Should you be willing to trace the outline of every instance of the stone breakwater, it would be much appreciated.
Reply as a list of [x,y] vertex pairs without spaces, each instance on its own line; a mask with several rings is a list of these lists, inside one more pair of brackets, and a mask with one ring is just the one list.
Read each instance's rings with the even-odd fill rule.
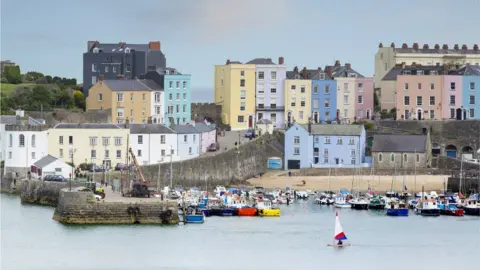
[[61,189],[58,204],[53,215],[53,219],[59,222],[67,224],[157,224],[174,225],[179,223],[179,219],[176,201],[129,202],[100,202],[96,201],[94,195],[89,192],[77,192],[66,189]]
[[[22,180],[20,186],[20,195],[22,203],[31,203],[40,204],[44,205],[57,206],[60,192],[61,189],[68,187],[68,183],[51,182],[47,182],[36,180]],[[81,183],[72,183],[72,189],[79,186],[84,185]]]

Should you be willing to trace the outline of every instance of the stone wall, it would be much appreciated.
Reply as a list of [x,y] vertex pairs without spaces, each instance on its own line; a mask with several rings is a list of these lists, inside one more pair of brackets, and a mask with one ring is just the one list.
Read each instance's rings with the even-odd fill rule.
[[[411,169],[408,170],[398,169],[395,172],[395,169],[383,169],[361,168],[355,168],[357,169],[349,168],[335,168],[330,169],[326,168],[305,168],[297,171],[293,171],[291,175],[298,176],[329,176],[327,175],[336,176],[340,176],[361,175],[396,175],[410,175],[414,175],[415,171]],[[440,174],[444,174],[443,170],[438,170],[432,169],[422,168],[415,170],[417,175]],[[288,174],[286,171],[284,175]]]
[[[479,192],[480,188],[480,182],[479,178],[462,178],[462,193],[467,194],[474,191]],[[459,192],[460,188],[460,178],[458,177],[449,177],[448,180],[447,189],[453,192]]]
[[191,114],[192,120],[195,120],[196,122],[203,121],[205,117],[211,117],[214,122],[218,124],[222,123],[221,116],[222,109],[222,105],[217,104],[213,103],[191,103]]
[[[62,182],[47,182],[36,180],[22,180],[20,186],[20,195],[22,203],[32,203],[45,205],[56,206],[58,203],[59,194],[61,189],[68,188],[68,183]],[[78,183],[72,182],[72,189],[76,187],[83,186],[85,183]]]
[[[418,154],[413,153],[383,152],[372,152],[373,163],[375,168],[382,169],[395,169],[395,166],[399,170],[403,170],[404,165],[409,169],[413,169],[417,166],[417,169],[421,168],[425,168],[429,166],[431,161],[429,155],[425,153],[416,153]],[[394,156],[394,162],[391,162],[391,154],[395,155]],[[380,153],[382,156],[382,161],[379,160]],[[405,162],[404,160],[404,155],[408,156]],[[417,154],[419,158],[419,162],[416,162]]]
[[176,201],[164,202],[139,202],[135,203],[113,202],[97,202],[94,197],[93,193],[83,192],[68,191],[68,189],[61,189],[58,204],[53,215],[53,219],[59,222],[67,224],[162,224],[171,225],[178,224],[179,219]]
[[80,111],[73,111],[62,109],[47,112],[31,111],[25,112],[25,114],[33,118],[38,119],[45,119],[46,125],[53,126],[59,123],[111,123],[111,109],[101,110],[91,110],[86,112]]

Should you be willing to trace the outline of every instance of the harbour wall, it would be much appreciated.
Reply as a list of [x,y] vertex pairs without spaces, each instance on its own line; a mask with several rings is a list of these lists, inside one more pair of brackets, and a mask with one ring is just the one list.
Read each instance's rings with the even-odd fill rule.
[[53,219],[64,224],[155,224],[174,225],[179,223],[179,219],[176,201],[137,202],[133,203],[127,202],[100,202],[96,201],[93,193],[70,191],[67,189],[61,189],[58,204],[54,212]]
[[[59,198],[60,190],[64,188],[68,188],[68,183],[62,182],[48,182],[36,180],[22,180],[20,186],[20,195],[22,203],[32,203],[45,205],[56,206]],[[78,187],[84,185],[84,183],[78,183],[72,182],[72,188]]]
[[[462,178],[462,193],[469,193],[474,191],[479,192],[480,190],[480,181],[478,177],[478,175],[476,178],[470,177],[466,178]],[[460,190],[460,178],[458,177],[450,177],[449,176],[448,181],[447,189],[452,191],[453,192],[459,192]]]

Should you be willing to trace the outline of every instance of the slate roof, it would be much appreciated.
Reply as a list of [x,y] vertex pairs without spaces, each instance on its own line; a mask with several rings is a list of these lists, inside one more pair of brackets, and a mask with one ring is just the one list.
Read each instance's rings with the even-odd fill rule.
[[346,66],[327,66],[325,68],[326,71],[330,67],[332,68],[332,76],[333,78],[340,77],[349,77],[349,74],[356,74],[356,77],[359,78],[364,78],[364,76],[358,72],[351,68],[347,70]]
[[175,125],[173,129],[179,134],[195,134],[200,133],[196,128],[191,125],[187,124],[188,125]]
[[125,124],[110,124],[106,123],[102,124],[98,123],[59,123],[53,128],[58,129],[108,129],[120,129],[125,128]]
[[140,51],[144,51],[146,52],[150,50],[149,48],[149,44],[133,44],[123,43],[123,44],[122,48],[119,43],[99,43],[98,45],[94,45],[101,50],[106,53],[116,53],[114,52],[120,53],[124,52],[125,49],[128,48],[131,50]]
[[480,76],[480,65],[466,65],[456,70],[455,74],[456,73],[457,75],[472,76]]
[[34,163],[33,165],[39,168],[43,168],[48,165],[52,163],[57,160],[58,160],[57,158],[50,155],[47,155]]
[[230,61],[229,65],[230,64],[242,64],[242,62],[238,61]]
[[151,124],[145,123],[147,124],[140,123],[137,123],[133,124],[129,124],[130,132],[132,134],[169,134],[176,133],[175,131],[161,124]]
[[[0,122],[1,124],[10,125],[17,125],[17,116],[15,115],[1,115],[0,118]],[[28,124],[34,126],[38,125],[42,125],[42,123],[35,119],[30,117],[28,117]],[[18,120],[22,120],[21,118]]]
[[419,70],[423,71],[423,74],[418,74],[421,75],[431,75],[431,71],[436,71],[437,74],[433,74],[435,75],[442,75],[446,72],[444,72],[444,67],[442,66],[430,65],[426,66],[422,65],[410,66],[405,66],[403,69],[402,65],[398,64],[392,68],[382,79],[383,80],[396,80],[398,75],[402,75],[405,71],[410,71],[410,75],[417,75],[418,71]]
[[[361,125],[343,125],[321,124],[312,124],[311,126],[313,135],[328,135],[332,136],[336,135],[347,136],[360,136],[364,127]],[[308,131],[308,125],[306,124],[302,124],[304,125],[301,125],[304,129]]]
[[265,65],[276,65],[272,60],[271,58],[256,58],[246,63],[247,64]]
[[151,91],[156,90],[154,91],[159,91],[163,90],[163,88],[152,80],[145,80],[135,79],[133,80],[104,80],[103,83],[104,83],[113,91]]
[[272,122],[268,119],[262,119],[264,118],[260,119],[261,120],[257,121],[257,124],[272,124]]
[[423,47],[418,49],[410,48],[403,48],[399,47],[401,48],[395,48],[395,52],[402,53],[409,53],[416,54],[420,53],[429,54],[480,54],[480,50],[476,51],[472,49],[462,50],[461,47],[457,50],[453,49],[437,49],[431,48],[427,49],[423,49]]
[[194,127],[198,132],[202,133],[205,132],[209,132],[215,130],[215,129],[212,125],[208,125],[202,122],[198,122],[197,124],[196,122]]
[[378,134],[374,136],[372,149],[371,152],[414,152],[423,153],[426,151],[427,135],[396,135]]

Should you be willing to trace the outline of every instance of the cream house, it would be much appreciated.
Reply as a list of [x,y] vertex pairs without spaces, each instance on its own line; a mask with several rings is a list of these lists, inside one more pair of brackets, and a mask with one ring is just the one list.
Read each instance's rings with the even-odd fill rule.
[[66,162],[73,162],[77,166],[82,163],[93,163],[97,165],[104,164],[109,167],[113,167],[118,163],[126,163],[127,146],[130,131],[124,124],[91,124],[61,123],[49,130],[48,139],[48,154],[58,158]]

